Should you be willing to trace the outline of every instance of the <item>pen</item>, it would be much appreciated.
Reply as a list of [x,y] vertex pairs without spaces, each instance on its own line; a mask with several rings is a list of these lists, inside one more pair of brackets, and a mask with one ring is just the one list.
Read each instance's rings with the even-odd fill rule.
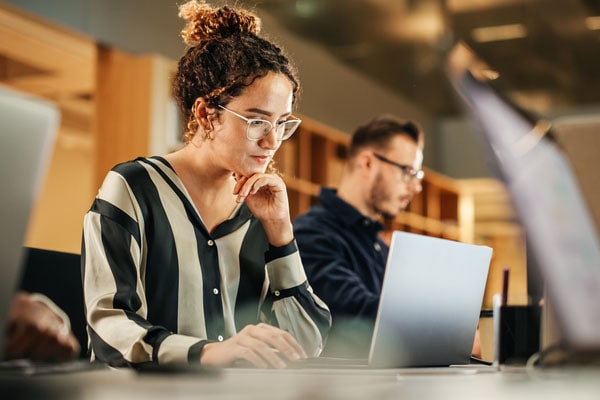
[[501,305],[504,306],[507,304],[508,291],[509,279],[509,268],[504,266],[503,273],[502,286],[502,290]]

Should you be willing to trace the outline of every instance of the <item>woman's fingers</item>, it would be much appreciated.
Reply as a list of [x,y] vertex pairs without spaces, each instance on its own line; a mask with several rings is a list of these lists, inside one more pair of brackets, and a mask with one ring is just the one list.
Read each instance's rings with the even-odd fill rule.
[[239,360],[244,360],[257,368],[284,368],[288,362],[307,357],[300,346],[290,334],[278,328],[263,323],[256,325],[250,325],[241,330],[237,335],[223,342],[206,344],[202,355],[201,362],[207,365],[230,365]]
[[306,358],[306,354],[294,338],[287,332],[267,324],[262,323],[257,325],[251,326],[244,328],[252,337],[262,343],[259,347],[261,356],[271,361],[281,361],[283,356],[284,358],[292,361],[297,359]]
[[233,194],[238,196],[238,198],[244,198],[257,193],[262,189],[272,189],[273,192],[277,192],[285,190],[285,186],[280,177],[272,174],[256,174],[249,177],[239,177],[234,187]]
[[286,341],[288,351],[286,355],[289,359],[294,360],[307,358],[307,355],[299,343],[295,340],[293,336],[287,332],[284,331],[283,339]]
[[236,183],[234,187],[233,193],[234,195],[238,195],[241,193],[240,192],[248,180],[248,177],[242,176],[236,176]]

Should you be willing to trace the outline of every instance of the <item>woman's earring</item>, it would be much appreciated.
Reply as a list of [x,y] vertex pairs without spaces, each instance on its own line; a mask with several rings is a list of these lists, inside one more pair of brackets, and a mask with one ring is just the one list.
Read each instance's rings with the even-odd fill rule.
[[[208,113],[206,107],[206,102],[202,99],[198,99],[194,104],[192,108],[192,113],[195,119],[196,129],[201,126],[204,133],[204,138],[208,140],[213,140],[214,138],[213,131],[214,129],[212,124],[211,117]],[[203,108],[198,109],[198,105]]]
[[204,129],[205,135],[205,139],[209,140],[213,140],[214,138],[214,136],[211,128],[211,130]]
[[205,138],[209,140],[213,140],[214,138],[214,133],[213,135],[214,128],[210,119],[206,118],[206,121],[204,125]]

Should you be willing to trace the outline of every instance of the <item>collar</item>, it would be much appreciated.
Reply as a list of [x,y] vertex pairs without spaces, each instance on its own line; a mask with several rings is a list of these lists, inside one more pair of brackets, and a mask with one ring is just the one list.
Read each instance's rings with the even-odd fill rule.
[[354,207],[342,199],[337,194],[337,190],[331,188],[323,187],[320,189],[319,198],[321,203],[329,212],[337,217],[345,227],[353,227],[358,225],[364,228],[371,227],[375,233],[384,230],[384,225],[378,221],[372,219],[362,214]]

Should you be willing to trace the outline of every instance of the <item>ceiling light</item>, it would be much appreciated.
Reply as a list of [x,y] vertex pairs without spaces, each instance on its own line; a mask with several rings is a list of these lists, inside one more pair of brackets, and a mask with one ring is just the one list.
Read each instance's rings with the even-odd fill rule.
[[429,43],[433,43],[437,42],[443,33],[444,29],[444,22],[439,7],[422,7],[418,10],[409,13],[405,13],[398,18],[390,18],[384,26],[385,30],[395,37],[406,40],[415,41],[421,41]]
[[527,28],[522,24],[506,24],[508,25],[503,25],[484,27],[473,29],[471,35],[474,40],[481,43],[488,42],[507,40],[522,38],[527,36]]
[[593,30],[600,30],[600,16],[593,16],[585,18],[585,24],[588,29]]
[[302,17],[312,17],[318,14],[319,10],[321,9],[319,1],[311,0],[296,0],[295,3],[295,9],[297,14]]
[[492,9],[516,5],[524,5],[522,4],[532,1],[530,0],[446,0],[446,5],[448,10],[454,13],[459,13],[472,12]]

